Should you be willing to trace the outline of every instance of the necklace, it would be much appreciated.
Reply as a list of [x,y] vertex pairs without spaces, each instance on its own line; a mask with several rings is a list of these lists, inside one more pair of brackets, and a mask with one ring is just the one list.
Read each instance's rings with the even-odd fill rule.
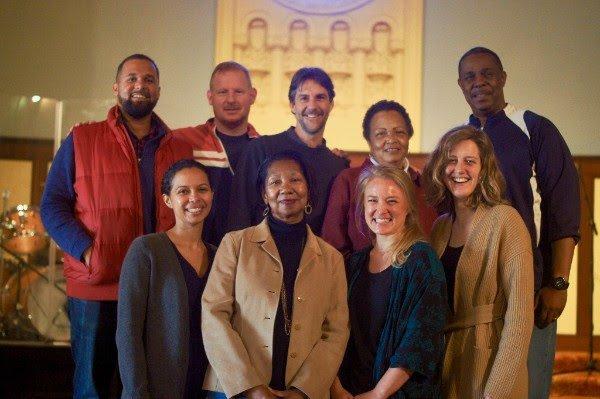
[[[280,299],[282,307],[282,311],[284,320],[284,333],[288,336],[290,336],[292,319],[288,311],[288,297],[285,286],[285,279],[283,277],[282,280]],[[301,259],[303,251],[305,245],[306,237],[303,237],[301,243],[301,248],[300,246],[301,252],[300,257]]]

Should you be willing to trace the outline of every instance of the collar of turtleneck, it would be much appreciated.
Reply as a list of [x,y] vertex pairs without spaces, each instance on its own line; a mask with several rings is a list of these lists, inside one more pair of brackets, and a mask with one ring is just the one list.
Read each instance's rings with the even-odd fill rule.
[[283,238],[287,241],[293,242],[297,240],[299,243],[304,237],[305,239],[307,233],[306,228],[306,220],[304,217],[300,222],[293,224],[289,224],[280,220],[276,219],[270,212],[267,218],[269,229],[277,242],[279,238]]

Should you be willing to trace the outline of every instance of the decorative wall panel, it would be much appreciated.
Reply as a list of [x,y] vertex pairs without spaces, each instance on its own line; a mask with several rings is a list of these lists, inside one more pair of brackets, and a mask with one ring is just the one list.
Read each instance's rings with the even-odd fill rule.
[[362,117],[369,105],[381,99],[393,99],[404,105],[411,116],[416,133],[411,142],[411,151],[419,151],[420,145],[422,66],[422,32],[423,10],[422,0],[365,0],[359,1],[259,0],[253,1],[219,0],[217,14],[216,63],[232,59],[245,65],[251,72],[253,83],[259,93],[251,114],[251,121],[261,133],[267,134],[282,131],[295,121],[290,113],[287,93],[291,77],[298,68],[305,66],[319,66],[328,72],[334,81],[336,93],[335,104],[326,129],[326,137],[330,146],[357,151],[368,149],[361,134]]

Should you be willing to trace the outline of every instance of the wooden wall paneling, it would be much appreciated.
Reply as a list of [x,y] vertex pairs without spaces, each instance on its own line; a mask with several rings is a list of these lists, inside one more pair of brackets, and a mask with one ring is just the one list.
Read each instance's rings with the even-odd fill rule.
[[43,187],[47,174],[48,163],[53,159],[53,141],[42,139],[29,139],[0,137],[0,158],[4,159],[25,160],[31,160],[33,164],[31,180],[31,202],[35,205],[39,205],[43,191]]

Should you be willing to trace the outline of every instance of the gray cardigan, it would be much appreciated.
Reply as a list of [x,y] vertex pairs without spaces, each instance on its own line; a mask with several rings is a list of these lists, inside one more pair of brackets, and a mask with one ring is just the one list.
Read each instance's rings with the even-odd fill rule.
[[[164,232],[140,237],[134,240],[127,253],[121,271],[118,302],[118,312],[116,340],[120,373],[123,386],[122,398],[183,397],[185,388],[188,364],[189,330],[189,313],[186,283],[176,254],[168,237]],[[209,255],[214,255],[214,247],[207,244]]]

